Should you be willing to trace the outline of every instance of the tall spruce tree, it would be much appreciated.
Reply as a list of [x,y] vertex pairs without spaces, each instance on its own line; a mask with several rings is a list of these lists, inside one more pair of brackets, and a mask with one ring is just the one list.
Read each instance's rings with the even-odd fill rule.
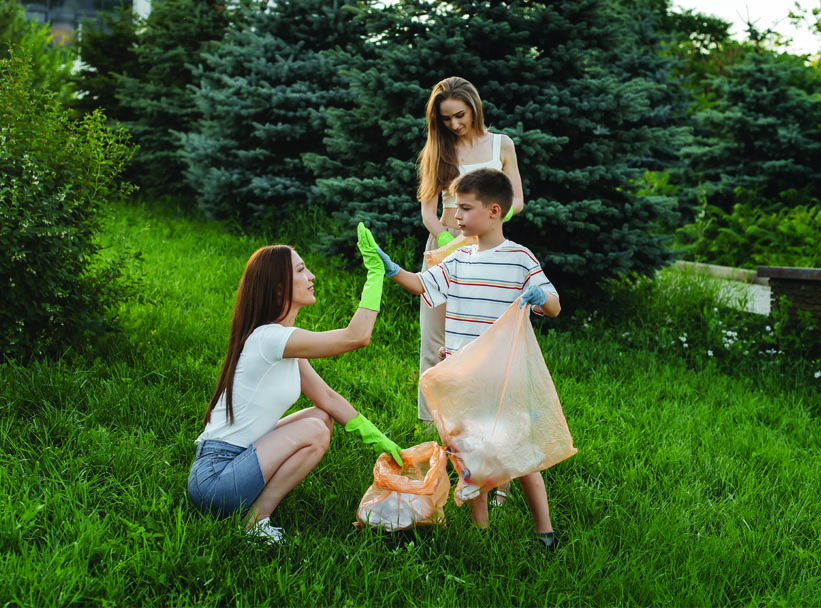
[[[338,54],[337,60],[346,65],[358,98],[355,108],[330,110],[326,155],[308,155],[305,160],[316,173],[325,199],[348,235],[357,221],[366,221],[381,238],[424,237],[416,191],[415,159],[424,144],[424,104],[436,81],[456,74],[475,83],[482,97],[486,121],[490,129],[508,134],[516,145],[526,201],[524,212],[505,226],[510,237],[532,248],[560,286],[581,285],[595,279],[632,272],[648,273],[671,258],[657,230],[657,221],[669,219],[676,203],[669,198],[638,196],[635,181],[642,174],[642,158],[667,144],[672,134],[665,126],[648,124],[652,84],[642,79],[628,79],[608,62],[613,50],[626,44],[623,25],[609,9],[609,3],[596,0],[519,1],[478,3],[459,0],[447,3],[405,0],[381,10],[367,10],[359,17],[368,24],[373,57]],[[344,242],[328,234],[328,245],[337,249]]]
[[76,54],[73,46],[56,44],[49,24],[41,24],[34,20],[28,20],[23,5],[17,0],[4,0],[0,5],[0,59],[6,59],[14,54],[19,56],[20,52],[29,59],[31,69],[26,72],[32,90],[48,90],[55,94],[59,102],[66,104],[71,100],[74,94],[71,76]]
[[304,166],[301,155],[323,150],[322,137],[326,124],[326,107],[351,107],[354,95],[332,61],[323,54],[323,50],[361,45],[364,31],[350,16],[356,0],[279,0],[274,3],[248,7],[211,52],[205,54],[195,74],[198,83],[194,91],[194,99],[202,116],[184,137],[184,157],[189,182],[195,190],[200,207],[211,217],[247,221],[261,217],[290,203],[302,205],[318,195],[314,177]]
[[188,86],[195,83],[191,67],[200,63],[202,55],[212,43],[222,37],[230,13],[224,4],[216,4],[211,0],[165,0],[152,3],[152,10],[139,30],[137,46],[133,50],[137,60],[135,73],[117,75],[117,96],[124,112],[132,112],[133,120],[122,122],[139,146],[132,168],[132,179],[145,190],[155,195],[170,194],[186,194],[190,192],[183,175],[185,167],[180,156],[180,139],[174,131],[186,132],[200,115]]
[[649,110],[638,124],[672,130],[660,146],[651,148],[645,155],[637,159],[637,165],[644,168],[660,171],[679,164],[678,150],[685,137],[685,125],[689,122],[688,111],[696,101],[692,91],[685,86],[685,78],[680,74],[681,60],[668,51],[675,38],[665,31],[666,17],[658,11],[666,10],[667,0],[623,0],[622,18],[626,28],[627,44],[613,50],[608,61],[613,71],[622,73],[621,80],[625,82],[639,77],[646,81]]
[[72,100],[71,106],[81,114],[86,114],[100,108],[111,122],[130,122],[135,120],[133,113],[123,108],[117,96],[118,81],[115,73],[136,78],[140,71],[137,57],[133,50],[137,45],[139,21],[134,19],[132,8],[120,5],[113,13],[103,12],[100,21],[90,20],[84,22],[79,32],[76,45],[81,62],[73,77],[78,95],[76,99]]
[[757,191],[759,200],[776,200],[781,192],[790,189],[803,190],[808,197],[821,197],[821,98],[812,68],[807,67],[801,58],[785,54],[779,55],[768,52],[749,53],[742,62],[729,69],[727,75],[714,79],[714,89],[718,98],[714,106],[696,113],[693,118],[696,128],[692,143],[681,150],[687,164],[678,180],[689,186],[681,192],[682,201],[694,210],[702,197],[710,204],[729,212],[735,203],[737,187]]

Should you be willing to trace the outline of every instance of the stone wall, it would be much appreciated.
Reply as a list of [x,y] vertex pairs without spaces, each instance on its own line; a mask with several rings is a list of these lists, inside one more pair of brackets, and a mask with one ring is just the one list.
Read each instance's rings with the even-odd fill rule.
[[[771,309],[776,309],[782,296],[786,296],[789,300],[793,309],[808,311],[821,326],[821,269],[776,267],[759,267],[758,276],[768,277],[771,294]],[[795,319],[798,315],[790,315]]]

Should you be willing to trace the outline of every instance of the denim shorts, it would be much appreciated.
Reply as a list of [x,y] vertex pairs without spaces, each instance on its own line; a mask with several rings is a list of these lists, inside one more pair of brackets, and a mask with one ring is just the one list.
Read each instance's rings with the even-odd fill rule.
[[188,494],[191,501],[200,512],[219,518],[227,517],[237,512],[243,515],[266,486],[254,445],[242,447],[218,440],[206,440],[198,445],[195,459],[192,465],[188,482]]

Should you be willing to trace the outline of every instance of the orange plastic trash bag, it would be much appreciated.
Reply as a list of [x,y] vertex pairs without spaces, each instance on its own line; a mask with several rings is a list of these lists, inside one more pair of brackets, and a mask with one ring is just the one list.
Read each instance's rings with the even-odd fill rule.
[[474,236],[465,236],[460,234],[451,241],[439,248],[424,252],[424,256],[425,262],[428,268],[436,265],[440,263],[448,256],[461,247],[478,243],[478,238]]
[[497,321],[475,340],[424,373],[420,380],[420,387],[443,443],[460,478],[453,496],[457,506],[488,490],[512,479],[548,468],[576,453],[553,382],[544,360],[529,318],[529,307],[520,308],[518,298]]
[[437,443],[432,441],[399,451],[404,465],[400,468],[389,454],[385,453],[379,456],[374,467],[374,482],[365,493],[357,510],[357,527],[368,525],[393,531],[406,529],[425,524],[445,524],[443,507],[447,501],[450,489],[450,481],[447,474],[447,459],[444,449]]

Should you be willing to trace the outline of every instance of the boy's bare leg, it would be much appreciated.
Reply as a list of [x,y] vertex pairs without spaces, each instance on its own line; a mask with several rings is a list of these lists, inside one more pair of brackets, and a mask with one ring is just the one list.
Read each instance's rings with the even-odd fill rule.
[[502,506],[504,503],[510,492],[510,488],[511,482],[508,481],[500,485],[497,489],[496,494],[493,499],[493,506]]
[[489,520],[487,494],[488,490],[486,488],[480,492],[479,496],[469,501],[473,521],[478,527],[483,529],[488,526]]
[[545,485],[541,472],[537,472],[519,478],[523,493],[534,521],[535,531],[536,534],[552,532],[553,530],[550,520],[548,503]]

